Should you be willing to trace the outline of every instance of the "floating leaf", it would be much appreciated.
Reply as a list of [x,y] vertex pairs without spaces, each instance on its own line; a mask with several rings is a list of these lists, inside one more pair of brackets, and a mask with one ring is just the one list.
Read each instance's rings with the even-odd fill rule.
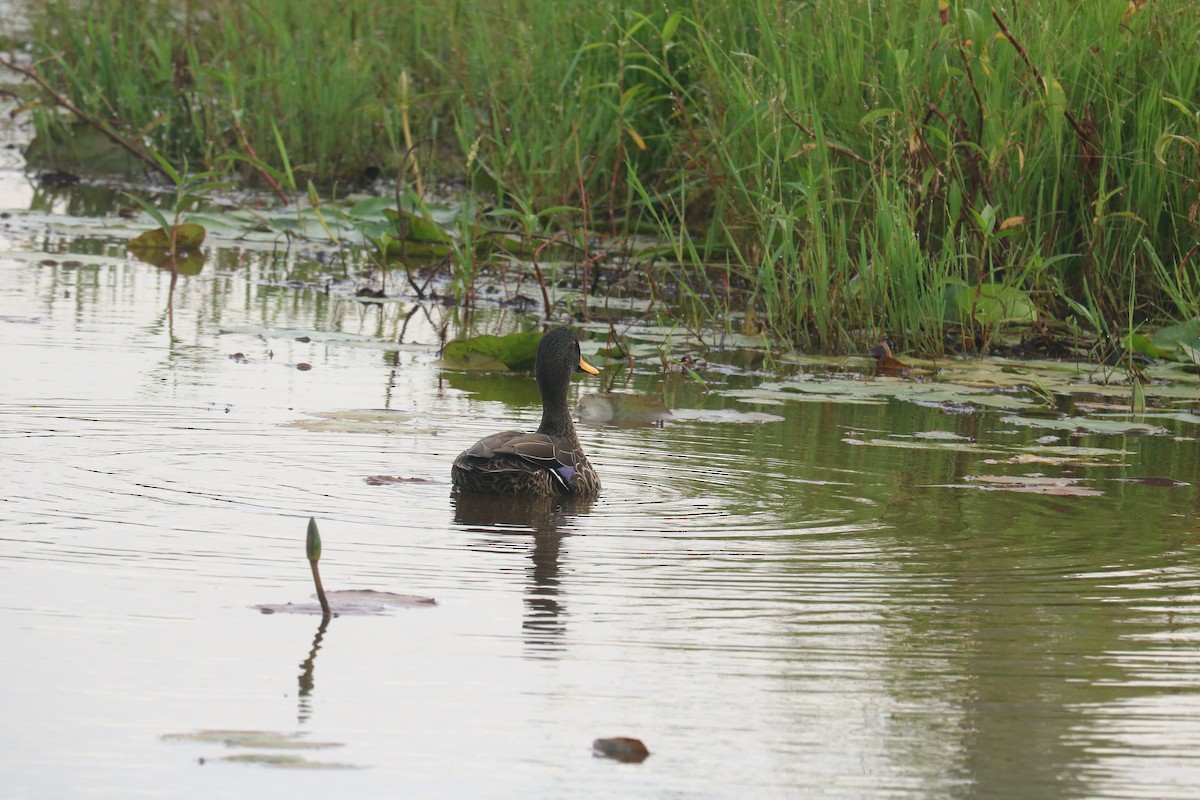
[[314,762],[297,755],[288,754],[247,753],[222,757],[222,761],[236,763],[256,764],[274,768],[315,770],[336,769],[360,769],[358,765],[334,762]]
[[433,482],[429,478],[380,475],[369,476],[364,479],[367,484],[374,486],[415,483],[429,483]]
[[[203,226],[195,223],[185,223],[174,227],[175,235],[174,239],[175,249],[179,251],[188,250],[194,250],[200,247],[206,238],[206,231]],[[131,240],[127,245],[131,250],[140,249],[170,249],[172,245],[171,236],[162,228],[156,228],[145,232]]]
[[1040,418],[1021,416],[1005,416],[1001,421],[1010,424],[1023,425],[1036,428],[1044,428],[1069,431],[1080,434],[1133,435],[1162,435],[1169,432],[1165,428],[1140,422],[1112,419],[1101,419],[1086,417]]
[[[367,616],[384,615],[397,608],[431,607],[437,604],[436,599],[428,597],[393,593],[367,589],[368,590],[343,590],[326,592],[333,616]],[[253,607],[265,614],[281,613],[311,615],[324,615],[324,611],[318,603],[287,604],[260,604]]]
[[1144,476],[1140,477],[1126,477],[1114,479],[1120,482],[1132,483],[1154,487],[1163,488],[1172,488],[1188,486],[1191,484],[1168,477],[1158,476]]
[[439,429],[418,423],[418,418],[408,413],[384,409],[369,409],[367,410],[350,410],[313,413],[318,419],[304,419],[283,423],[280,427],[295,428],[316,432],[345,433],[392,434],[400,433],[413,434],[437,434]]
[[783,416],[762,412],[749,412],[732,409],[676,409],[674,414],[677,419],[715,423],[760,424],[785,421]]
[[1057,496],[1074,496],[1087,497],[1102,496],[1103,492],[1096,489],[1077,485],[1081,479],[1061,477],[1057,478],[1034,475],[1026,476],[981,475],[979,476],[968,476],[966,480],[985,490],[998,490],[1023,493],[1047,494]]
[[481,357],[499,362],[509,369],[530,369],[534,365],[537,349],[542,337],[541,332],[528,332],[497,336],[486,334],[467,339],[456,340],[447,344],[443,352],[442,364],[462,369],[481,368],[469,366],[473,363],[478,364]]
[[301,734],[251,730],[201,730],[191,733],[164,734],[162,738],[166,741],[176,741],[220,744],[229,747],[240,747],[297,750],[298,749],[309,750],[342,747],[341,743],[311,741],[301,738]]

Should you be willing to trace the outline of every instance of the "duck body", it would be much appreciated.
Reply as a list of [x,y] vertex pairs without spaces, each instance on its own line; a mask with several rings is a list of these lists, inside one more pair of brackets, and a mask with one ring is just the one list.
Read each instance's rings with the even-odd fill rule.
[[535,373],[542,399],[543,409],[541,424],[535,433],[510,430],[486,436],[461,453],[452,465],[452,482],[457,491],[482,494],[542,496],[561,495],[596,496],[600,487],[599,478],[586,456],[577,435],[567,407],[567,394],[572,374],[577,371],[598,374],[597,370],[582,358],[575,334],[568,327],[549,331],[538,346]]

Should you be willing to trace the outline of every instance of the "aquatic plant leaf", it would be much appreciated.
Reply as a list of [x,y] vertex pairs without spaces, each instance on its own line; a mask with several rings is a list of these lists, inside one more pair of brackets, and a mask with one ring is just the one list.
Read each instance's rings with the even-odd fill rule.
[[1028,293],[1014,287],[991,283],[978,284],[973,286],[958,282],[948,284],[944,291],[945,308],[944,318],[947,323],[957,323],[969,319],[986,326],[1008,323],[1031,323],[1037,321],[1037,310]]
[[1041,418],[1010,415],[1002,418],[1002,422],[1009,424],[1023,425],[1028,427],[1070,431],[1074,433],[1116,435],[1163,435],[1169,433],[1166,428],[1145,423],[1119,419],[1085,417],[1077,416],[1061,418]]
[[342,743],[309,741],[297,733],[283,733],[271,731],[251,730],[218,730],[202,730],[191,733],[175,733],[162,735],[162,740],[167,741],[196,742],[223,745],[229,747],[242,747],[293,750],[299,749],[304,750],[326,749],[344,746]]
[[[325,592],[333,616],[372,616],[385,615],[397,608],[416,608],[431,607],[437,605],[435,598],[365,589],[367,590],[341,590]],[[280,613],[324,616],[324,612],[319,603],[288,603],[284,604],[261,604],[252,606],[264,614]]]
[[[1200,318],[1194,318],[1173,325],[1161,328],[1149,335],[1149,339],[1158,349],[1168,352],[1174,351],[1178,342],[1194,347],[1200,346]],[[1155,357],[1171,357],[1169,356],[1151,356]]]
[[364,481],[369,485],[375,486],[416,483],[432,483],[431,479],[422,477],[411,477],[383,475],[373,475],[365,478]]
[[1104,492],[1090,487],[1077,485],[1081,478],[1049,477],[1037,475],[1022,476],[1000,475],[980,475],[978,476],[968,476],[966,480],[981,489],[1066,496],[1091,497],[1102,496]]
[[[200,247],[206,236],[206,229],[201,225],[194,223],[184,223],[175,227],[175,246],[177,250],[193,250]],[[171,237],[164,228],[156,228],[146,231],[129,242],[128,246],[131,250],[140,249],[146,250],[153,249],[171,249]]]
[[540,332],[511,333],[503,336],[486,334],[467,339],[454,340],[444,347],[442,362],[448,366],[456,366],[462,369],[481,368],[471,364],[479,362],[479,355],[501,363],[510,369],[530,369],[534,365],[537,349],[542,337]]
[[770,413],[753,411],[741,411],[734,409],[676,409],[673,413],[677,419],[713,423],[760,424],[784,421],[784,417]]
[[1123,477],[1114,479],[1120,482],[1131,483],[1160,488],[1174,488],[1192,485],[1186,482],[1163,476],[1135,476],[1133,477]]
[[359,765],[335,762],[320,762],[310,761],[300,756],[292,754],[247,753],[221,757],[221,761],[235,763],[256,764],[272,768],[317,770],[336,769],[340,770],[353,769],[361,769]]
[[631,393],[607,392],[587,394],[580,398],[577,409],[581,420],[595,424],[635,425],[648,424],[671,418],[673,413],[656,398]]
[[411,414],[385,409],[369,409],[367,410],[348,410],[313,413],[316,419],[303,419],[282,423],[280,427],[301,429],[315,432],[389,434],[403,433],[412,434],[435,434],[439,432],[438,428],[418,423],[418,418]]
[[950,451],[989,454],[997,453],[997,449],[985,447],[969,441],[954,441],[918,439],[895,437],[888,438],[880,437],[865,439],[849,436],[840,440],[845,444],[859,446],[885,447],[898,449]]
[[1163,347],[1156,343],[1152,338],[1140,333],[1133,333],[1126,337],[1125,345],[1134,352],[1158,360],[1178,358],[1178,354],[1173,346]]
[[453,240],[449,233],[433,220],[425,216],[411,213],[402,209],[387,208],[382,210],[382,214],[393,224],[392,234],[399,240],[410,242],[447,245],[451,244]]

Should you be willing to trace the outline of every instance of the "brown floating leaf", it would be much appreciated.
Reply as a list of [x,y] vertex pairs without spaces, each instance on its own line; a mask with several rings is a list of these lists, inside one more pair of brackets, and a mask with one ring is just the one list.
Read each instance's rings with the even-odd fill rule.
[[1070,496],[1089,497],[1102,496],[1103,492],[1093,488],[1075,485],[1082,479],[1061,477],[1057,478],[1034,475],[1023,476],[1015,475],[980,475],[966,477],[967,481],[979,484],[979,488],[987,490],[1000,490],[1014,492],[1045,494],[1059,496]]
[[609,758],[628,763],[641,763],[651,754],[643,742],[638,739],[630,737],[612,737],[610,738],[599,738],[593,741],[593,750],[595,755]]
[[376,475],[369,476],[364,479],[367,484],[374,486],[410,483],[431,483],[431,479],[420,477],[388,476],[389,475]]

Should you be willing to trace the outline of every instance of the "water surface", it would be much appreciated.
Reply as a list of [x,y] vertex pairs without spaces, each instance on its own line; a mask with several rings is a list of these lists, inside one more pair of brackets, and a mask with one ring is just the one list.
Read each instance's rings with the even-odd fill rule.
[[[1121,451],[1088,464],[1020,466],[1005,461],[1041,434],[990,411],[954,415],[904,402],[744,405],[718,391],[759,377],[707,373],[710,395],[691,380],[643,365],[628,387],[684,406],[767,410],[783,419],[759,425],[680,420],[662,426],[581,428],[605,487],[594,503],[485,505],[453,498],[448,473],[453,456],[485,432],[537,425],[537,398],[530,377],[449,373],[435,364],[443,325],[455,336],[530,324],[496,309],[465,328],[456,311],[411,299],[375,305],[294,277],[305,256],[294,250],[281,262],[267,244],[217,242],[201,275],[179,279],[125,255],[122,228],[132,224],[32,190],[6,195],[10,216],[0,220],[0,441],[0,683],[6,722],[0,729],[0,774],[7,797],[354,797],[731,798],[1193,797],[1200,780],[1200,587],[1194,426],[1169,421],[1170,436],[1079,436],[1063,443]],[[255,604],[310,600],[302,537],[310,514],[322,524],[326,584],[435,596],[437,607],[333,620],[257,613]],[[220,762],[239,749],[162,738],[209,729],[271,730],[344,746],[302,754],[311,761],[356,765],[356,770],[281,770]],[[1079,477],[1095,496],[1055,496],[980,489],[971,476],[1034,473]],[[653,756],[636,766],[592,757],[591,740],[620,734],[645,740]],[[364,426],[298,427],[338,411],[363,412]],[[932,446],[910,436],[937,430],[966,436],[963,447]],[[1178,487],[1120,481],[1143,476],[1173,477]],[[29,188],[11,164],[0,180]],[[378,474],[406,480],[374,486]]]

